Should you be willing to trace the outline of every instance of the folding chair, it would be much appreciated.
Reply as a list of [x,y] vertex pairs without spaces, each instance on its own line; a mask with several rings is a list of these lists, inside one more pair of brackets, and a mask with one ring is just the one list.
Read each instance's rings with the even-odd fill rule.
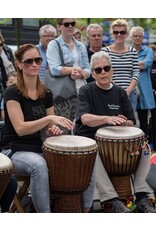
[[16,176],[18,184],[18,188],[16,194],[14,198],[14,200],[10,208],[9,212],[12,213],[16,212],[21,213],[31,212],[35,212],[34,205],[33,207],[32,201],[30,197],[29,202],[25,203],[22,201],[24,201],[24,197],[26,197],[28,198],[29,189],[30,181],[30,177],[28,176]]

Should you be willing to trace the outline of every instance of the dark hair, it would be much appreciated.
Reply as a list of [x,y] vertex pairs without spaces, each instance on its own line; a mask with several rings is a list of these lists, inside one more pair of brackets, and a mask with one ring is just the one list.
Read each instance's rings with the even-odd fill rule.
[[[15,62],[17,69],[17,80],[16,84],[18,89],[21,91],[22,95],[28,98],[29,98],[27,89],[26,89],[23,77],[23,73],[22,71],[17,64],[17,60],[19,62],[21,62],[26,51],[33,49],[37,50],[40,56],[40,53],[38,47],[36,47],[36,45],[29,43],[31,44],[25,44],[20,46],[15,53]],[[43,84],[38,75],[36,87],[37,88],[38,98],[41,98],[45,96],[47,89],[44,84]]]
[[61,25],[63,22],[63,20],[66,18],[57,18],[57,24]]

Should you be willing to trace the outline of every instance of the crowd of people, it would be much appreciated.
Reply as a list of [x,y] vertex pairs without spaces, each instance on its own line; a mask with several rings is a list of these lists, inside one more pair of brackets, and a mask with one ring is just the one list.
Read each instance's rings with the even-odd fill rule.
[[[8,212],[14,197],[17,186],[16,175],[30,176],[30,190],[34,207],[37,213],[51,213],[50,200],[50,196],[49,175],[46,161],[43,156],[42,146],[45,139],[50,136],[65,135],[79,135],[94,139],[98,128],[109,126],[136,126],[136,120],[139,119],[139,128],[144,132],[148,153],[142,152],[138,167],[133,176],[133,180],[134,202],[139,212],[156,213],[156,206],[151,202],[150,195],[156,193],[155,188],[155,168],[152,162],[152,170],[150,162],[151,154],[149,144],[151,144],[153,153],[156,149],[156,45],[147,46],[143,46],[144,30],[141,26],[134,26],[129,29],[128,22],[124,19],[118,19],[113,21],[110,27],[110,32],[114,42],[107,47],[103,42],[103,36],[105,32],[99,24],[95,23],[89,24],[86,30],[87,46],[83,42],[83,37],[81,32],[76,26],[76,22],[75,18],[58,18],[56,27],[49,24],[42,26],[39,30],[39,44],[24,44],[19,47],[14,55],[5,43],[2,35],[0,33],[0,88],[1,110],[1,118],[4,122],[3,133],[1,140],[1,145],[2,153],[9,157],[15,165],[15,169],[14,174],[7,188],[4,196],[0,199],[1,212]],[[90,212],[93,204],[95,188],[97,190],[101,204],[106,202],[110,204],[112,213],[130,213],[132,212],[120,198],[115,188],[112,183],[109,175],[104,166],[100,155],[97,153],[96,159],[90,186],[84,192],[87,202],[89,199],[89,205],[81,207],[83,212]],[[58,103],[53,100],[53,93],[45,82],[45,73],[46,69],[50,71],[52,75],[59,77],[66,77],[66,75],[70,75],[75,84],[77,94],[73,98],[65,99]],[[59,49],[60,46],[64,60],[64,65],[62,65]],[[129,35],[131,39],[131,46],[127,45],[126,40]],[[13,191],[14,192],[10,193],[11,181],[14,182]],[[5,203],[6,197],[9,202]]]

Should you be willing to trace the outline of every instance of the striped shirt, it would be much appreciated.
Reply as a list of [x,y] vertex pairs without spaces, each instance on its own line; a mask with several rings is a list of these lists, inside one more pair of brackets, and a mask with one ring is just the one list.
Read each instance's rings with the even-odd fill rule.
[[110,58],[111,58],[113,73],[112,79],[114,83],[120,86],[125,89],[129,86],[132,79],[136,80],[138,83],[139,79],[139,73],[138,56],[136,50],[130,46],[128,52],[122,53],[115,53],[110,50],[109,47],[103,47],[102,50],[109,53]]

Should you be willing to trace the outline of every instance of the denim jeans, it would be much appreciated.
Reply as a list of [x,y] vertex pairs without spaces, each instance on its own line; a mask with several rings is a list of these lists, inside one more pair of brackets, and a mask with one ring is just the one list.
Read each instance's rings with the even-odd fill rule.
[[[11,157],[12,162],[15,164],[15,169],[14,174],[17,175],[26,176],[30,176],[30,189],[32,197],[33,204],[35,208],[38,213],[50,213],[50,199],[49,182],[49,178],[47,164],[41,153],[18,151],[20,152],[15,152]],[[8,150],[3,150],[3,153],[7,155],[8,154]]]

